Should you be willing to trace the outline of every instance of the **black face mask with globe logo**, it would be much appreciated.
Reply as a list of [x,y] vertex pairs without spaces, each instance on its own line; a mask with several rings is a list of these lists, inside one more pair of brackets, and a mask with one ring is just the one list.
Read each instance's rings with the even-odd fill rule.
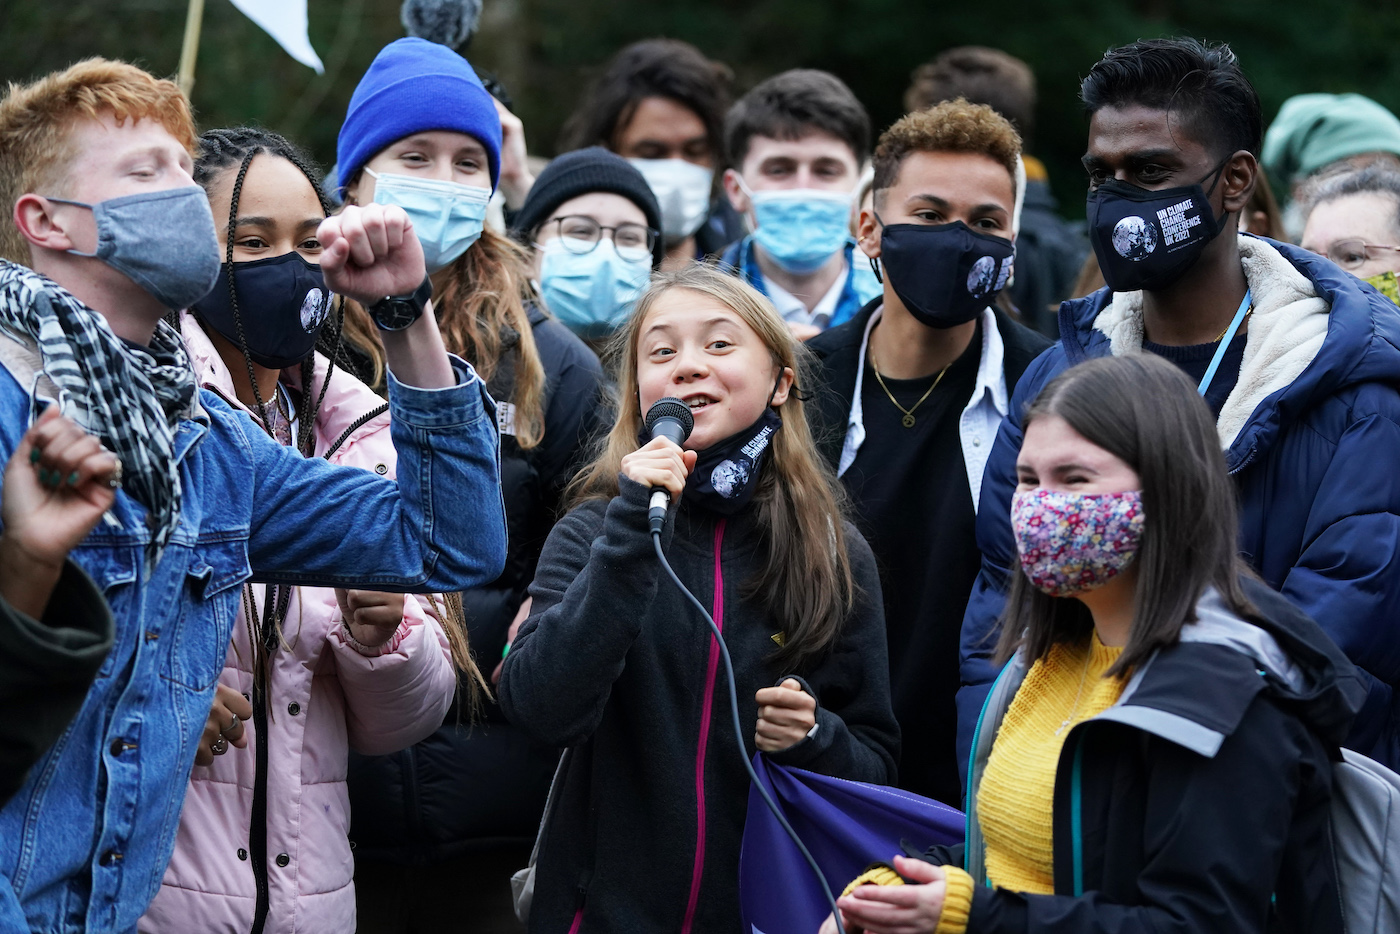
[[724,515],[733,515],[749,503],[759,485],[761,467],[773,436],[782,426],[782,419],[776,410],[766,406],[763,413],[752,425],[698,453],[696,466],[686,478],[684,500]]
[[971,229],[961,220],[939,225],[912,224],[886,224],[875,214],[882,226],[880,259],[871,263],[879,277],[882,266],[893,290],[914,319],[931,328],[944,329],[958,326],[978,318],[1009,282],[1013,268],[1015,249],[1012,240]]
[[[1101,184],[1087,195],[1088,234],[1106,284],[1115,292],[1162,290],[1179,279],[1198,260],[1206,245],[1224,229],[1224,217],[1216,220],[1201,183],[1159,190],[1148,190],[1113,178]],[[1215,176],[1212,193],[1225,166],[1225,161],[1200,181]]]
[[[296,365],[312,353],[330,307],[330,296],[318,265],[307,262],[296,250],[283,255],[252,261],[222,264],[218,283],[210,294],[194,304],[192,309],[201,321],[239,347],[245,339],[248,356],[261,367],[280,369]],[[238,313],[242,326],[241,336],[230,295],[230,275],[237,291]]]

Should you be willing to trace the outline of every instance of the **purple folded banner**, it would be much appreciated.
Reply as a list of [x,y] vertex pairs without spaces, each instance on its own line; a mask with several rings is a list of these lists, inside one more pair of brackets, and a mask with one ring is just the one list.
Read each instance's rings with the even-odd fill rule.
[[[964,834],[964,814],[954,808],[900,789],[840,779],[774,764],[758,753],[753,760],[756,773],[817,862],[835,896],[873,861],[891,862],[893,856],[902,853],[901,840],[919,849],[962,842]],[[740,859],[740,894],[746,934],[815,934],[831,910],[811,869],[755,789],[751,788]]]

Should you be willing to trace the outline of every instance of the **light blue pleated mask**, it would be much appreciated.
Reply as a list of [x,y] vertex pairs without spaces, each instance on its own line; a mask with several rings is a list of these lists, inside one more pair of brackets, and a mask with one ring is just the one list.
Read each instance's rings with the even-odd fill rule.
[[753,205],[754,239],[778,265],[788,272],[799,274],[814,272],[844,247],[850,238],[849,228],[852,193],[816,189],[791,189],[746,191]]
[[630,314],[635,302],[650,280],[652,253],[645,249],[617,251],[611,239],[603,239],[588,253],[575,253],[568,250],[562,237],[557,237],[540,246],[543,255],[540,288],[547,309],[580,337],[599,338],[609,336]]
[[406,212],[423,249],[428,273],[435,273],[457,259],[481,236],[487,209],[492,193],[492,189],[453,182],[387,173],[377,173],[367,167],[364,171],[376,180],[374,203],[398,206]]

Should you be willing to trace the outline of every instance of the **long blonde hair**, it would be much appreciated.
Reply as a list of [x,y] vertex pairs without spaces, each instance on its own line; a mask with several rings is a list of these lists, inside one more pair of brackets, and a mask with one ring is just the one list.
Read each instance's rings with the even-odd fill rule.
[[618,410],[615,424],[603,441],[598,457],[577,475],[566,490],[565,499],[571,507],[590,500],[610,499],[618,495],[622,457],[638,449],[638,437],[643,424],[638,385],[637,346],[643,324],[658,297],[674,289],[684,289],[712,298],[735,312],[759,337],[770,352],[775,366],[792,369],[796,379],[785,401],[777,407],[784,424],[774,435],[753,501],[765,542],[765,556],[754,576],[743,585],[745,598],[760,598],[781,624],[783,640],[775,660],[798,671],[832,647],[854,602],[855,590],[843,524],[846,499],[838,480],[817,451],[806,420],[801,392],[808,375],[808,356],[767,298],[739,279],[695,263],[681,270],[657,275],[614,340],[613,355],[618,364]]
[[529,320],[527,303],[533,299],[528,252],[523,247],[487,228],[479,240],[449,267],[450,274],[440,297],[434,297],[438,321],[447,349],[468,359],[486,382],[491,380],[504,353],[515,347],[517,354],[512,393],[515,439],[522,449],[537,447],[544,435],[544,370]]

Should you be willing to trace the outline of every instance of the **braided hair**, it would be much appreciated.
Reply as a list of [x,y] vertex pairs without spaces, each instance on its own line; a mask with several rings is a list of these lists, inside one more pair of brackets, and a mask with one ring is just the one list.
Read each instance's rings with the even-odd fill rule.
[[[241,189],[252,159],[261,152],[285,159],[299,169],[315,192],[324,214],[334,211],[318,181],[322,173],[302,149],[277,133],[254,126],[211,130],[200,136],[200,153],[194,164],[193,180],[208,192],[225,173],[237,169],[231,194],[225,250],[231,306],[254,398],[265,429],[272,426],[254,374],[235,288],[232,259]],[[297,448],[305,457],[313,456],[314,423],[336,365],[355,376],[363,372],[365,363],[354,358],[352,348],[342,341],[346,323],[345,296],[339,296],[337,319],[333,335],[323,330],[315,347],[328,357],[329,366],[318,395],[314,393],[314,353],[301,363],[302,398],[299,407]],[[430,608],[447,636],[453,660],[461,673],[470,719],[475,720],[481,699],[490,695],[489,687],[471,655],[460,594],[432,595]],[[264,690],[271,673],[270,661],[281,639],[281,621],[289,604],[290,587],[270,587],[261,615],[250,587],[245,592],[246,618],[254,654],[255,690]]]
[[[231,195],[225,250],[228,285],[233,316],[258,413],[266,430],[272,429],[267,404],[261,397],[248,349],[235,284],[233,257],[236,223],[243,182],[253,158],[260,153],[281,157],[296,166],[307,179],[324,213],[329,214],[331,208],[316,180],[320,173],[302,150],[279,134],[255,126],[210,130],[200,137],[200,154],[194,165],[193,178],[207,193],[218,178],[236,166],[237,172]],[[323,332],[317,343],[328,356],[329,366],[319,394],[314,393],[314,354],[308,355],[301,364],[302,397],[297,415],[299,427],[296,447],[305,457],[313,454],[314,420],[326,393],[341,350],[345,300],[341,297],[331,345],[324,347],[327,335]]]
[[[257,412],[264,430],[273,434],[271,412],[261,395],[248,347],[238,298],[233,261],[236,225],[243,183],[253,158],[262,152],[285,159],[300,169],[315,193],[324,214],[330,208],[316,180],[317,174],[309,158],[295,145],[278,134],[254,126],[211,130],[200,137],[200,151],[193,168],[193,180],[209,193],[219,178],[236,168],[228,216],[224,262],[233,317]],[[271,671],[271,658],[281,643],[282,623],[290,603],[291,587],[269,586],[261,614],[251,587],[244,585],[245,618],[253,653],[254,691],[265,697]],[[314,423],[335,366],[335,350],[328,355],[331,361],[318,396],[314,391],[314,354],[309,354],[300,365],[302,393],[297,415],[299,429],[295,444],[304,457],[313,455]],[[342,325],[336,324],[337,346]],[[343,320],[343,300],[338,320]]]

